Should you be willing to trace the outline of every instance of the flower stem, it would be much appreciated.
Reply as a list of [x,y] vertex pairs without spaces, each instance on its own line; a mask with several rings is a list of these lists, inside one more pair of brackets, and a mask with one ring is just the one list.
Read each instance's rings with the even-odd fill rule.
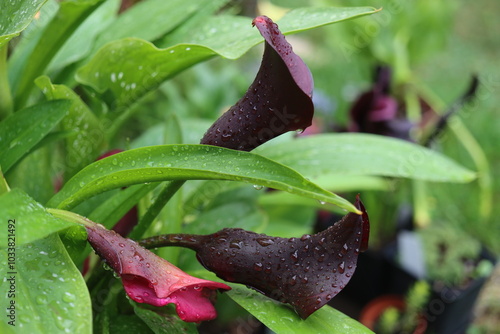
[[8,43],[7,43],[2,47],[0,47],[0,120],[5,118],[12,113],[13,106],[13,102],[9,84],[8,79],[7,63],[7,59]]
[[93,227],[97,224],[96,223],[84,217],[72,212],[64,210],[49,208],[45,209],[51,214],[56,217],[66,221],[82,225],[86,227]]
[[153,248],[175,246],[188,248],[194,250],[198,250],[200,247],[200,243],[203,236],[188,234],[164,234],[143,239],[139,240],[139,244],[144,247],[149,249]]

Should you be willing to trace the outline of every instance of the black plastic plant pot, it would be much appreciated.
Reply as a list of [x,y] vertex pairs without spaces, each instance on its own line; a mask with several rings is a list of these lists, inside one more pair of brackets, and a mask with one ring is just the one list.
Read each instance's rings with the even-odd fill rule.
[[[423,314],[428,322],[428,333],[451,334],[465,333],[472,320],[473,310],[480,291],[488,277],[481,277],[473,280],[464,288],[450,287],[431,281],[432,292],[428,302],[426,312]],[[398,266],[398,251],[396,243],[392,243],[383,250],[386,260],[392,264],[389,271],[393,276],[387,279],[390,286],[387,292],[405,295],[408,288],[419,279]],[[495,264],[495,258],[484,249],[482,250],[480,260],[488,260]]]
[[[433,289],[432,294],[427,307],[426,317],[428,321],[430,333],[449,334],[465,333],[473,319],[473,311],[477,299],[482,288],[489,277],[480,277],[472,281],[466,288],[462,289],[458,288],[440,287]],[[495,258],[487,251],[484,248],[481,253],[481,260],[487,260],[496,263]]]

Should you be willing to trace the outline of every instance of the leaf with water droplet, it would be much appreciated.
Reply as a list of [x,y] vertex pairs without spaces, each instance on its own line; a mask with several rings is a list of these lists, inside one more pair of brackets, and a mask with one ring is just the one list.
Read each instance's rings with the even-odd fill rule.
[[[236,151],[218,147],[199,145],[160,145],[129,150],[95,162],[89,165],[78,173],[66,183],[62,189],[48,202],[47,206],[69,209],[89,198],[102,192],[109,190],[140,183],[185,179],[226,180],[247,182],[285,191],[335,204],[347,210],[354,212],[358,211],[351,203],[305,179],[302,175],[280,164],[252,153]],[[154,167],[149,165],[149,161],[155,161],[157,165],[161,164],[168,167]],[[123,162],[122,166],[113,164],[113,159]],[[80,182],[85,182],[85,187],[80,187]],[[257,164],[259,168],[253,173]],[[165,171],[161,175],[158,170]],[[182,146],[184,152],[179,152]],[[188,156],[188,161],[183,160]],[[204,155],[204,159],[199,158]]]
[[[28,154],[36,145],[42,141],[57,124],[61,122],[70,105],[69,101],[58,100],[60,101],[53,101],[40,103],[25,109],[20,110],[8,117],[0,123],[0,153],[0,164],[4,173],[8,171],[15,163]],[[44,127],[40,126],[40,122],[47,125]]]
[[[7,219],[15,219],[16,229],[16,244],[20,246],[27,243],[43,238],[52,233],[76,226],[75,224],[58,219],[46,212],[42,205],[35,201],[19,188],[15,188],[10,191],[0,195],[0,211],[5,219],[5,224],[7,224]],[[7,228],[0,230],[0,247],[7,248],[8,239],[6,234]]]
[[[10,283],[15,285],[16,294],[15,299],[18,312],[16,327],[27,333],[39,333],[41,327],[45,332],[57,333],[61,332],[60,326],[64,325],[62,329],[74,333],[85,333],[90,334],[92,330],[92,309],[87,286],[80,272],[73,263],[57,234],[53,233],[45,238],[20,246],[16,248],[16,274],[4,275],[5,283],[9,283],[9,278],[14,276],[15,280]],[[1,267],[7,269],[7,248],[1,247],[0,252],[1,259],[0,263]]]

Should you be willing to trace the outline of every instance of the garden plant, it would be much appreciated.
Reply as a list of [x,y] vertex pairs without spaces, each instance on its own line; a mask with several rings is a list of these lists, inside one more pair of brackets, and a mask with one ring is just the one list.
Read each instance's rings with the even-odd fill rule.
[[[236,326],[250,334],[264,325],[276,333],[372,333],[363,325],[327,304],[347,285],[356,268],[358,254],[370,248],[370,212],[377,209],[372,192],[364,203],[364,193],[374,189],[389,190],[387,180],[409,180],[417,184],[425,182],[464,183],[476,180],[477,174],[434,149],[397,135],[363,130],[367,122],[352,122],[348,132],[310,134],[322,118],[314,114],[316,105],[313,75],[289,35],[382,13],[383,8],[314,6],[293,9],[275,22],[264,14],[252,18],[235,14],[235,8],[226,0],[147,0],[132,2],[113,0],[0,0],[0,254],[2,333],[199,333],[209,326]],[[255,79],[236,83],[224,78],[226,71],[235,71],[233,60],[246,61]],[[335,223],[316,232],[313,227],[318,209],[342,216]],[[396,117],[381,89],[376,120],[390,123]],[[189,85],[185,93],[178,93],[192,74],[206,85]],[[200,63],[217,59],[218,73]],[[383,130],[408,124],[399,119]],[[209,102],[219,96],[224,108]],[[314,44],[306,44],[309,52],[315,53]],[[261,42],[264,49],[252,49]]]

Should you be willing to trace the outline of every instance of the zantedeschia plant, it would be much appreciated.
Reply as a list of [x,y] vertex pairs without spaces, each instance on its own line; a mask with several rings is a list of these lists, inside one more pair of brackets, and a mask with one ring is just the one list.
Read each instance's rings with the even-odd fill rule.
[[[120,12],[120,0],[53,1],[20,0],[3,2],[0,19],[0,214],[7,227],[0,229],[1,270],[8,270],[9,293],[1,295],[0,304],[7,307],[7,322],[0,321],[0,332],[68,332],[89,334],[94,332],[197,333],[197,322],[213,319],[227,308],[224,302],[239,303],[239,316],[253,315],[277,334],[301,333],[316,327],[331,333],[371,333],[365,327],[326,304],[348,283],[356,267],[357,254],[367,248],[369,229],[368,216],[359,198],[353,203],[333,193],[331,180],[342,180],[343,190],[363,191],[358,177],[403,177],[434,181],[465,182],[473,179],[475,174],[433,151],[399,140],[352,133],[337,135],[283,136],[278,144],[270,140],[286,132],[306,129],[313,120],[313,82],[311,73],[300,56],[303,44],[289,45],[285,35],[378,12],[372,7],[303,8],[290,11],[277,23],[262,15],[252,20],[224,12],[225,0],[142,0]],[[214,74],[208,84],[180,77],[174,90],[163,83],[191,66],[217,56],[235,60],[263,40],[264,52],[257,75],[242,98],[211,104],[202,97],[210,95],[239,96]],[[334,204],[345,211],[345,218],[318,234],[311,234],[314,212],[319,208],[332,211]],[[392,118],[392,110],[378,106],[375,122]],[[191,108],[181,108],[192,100],[204,107],[204,119]],[[425,151],[426,165],[407,166]],[[238,101],[217,120],[219,110]],[[141,247],[139,243],[159,246],[154,251]],[[228,297],[215,300],[217,290]],[[278,191],[255,191],[264,187]],[[195,180],[181,189],[186,181]]]

